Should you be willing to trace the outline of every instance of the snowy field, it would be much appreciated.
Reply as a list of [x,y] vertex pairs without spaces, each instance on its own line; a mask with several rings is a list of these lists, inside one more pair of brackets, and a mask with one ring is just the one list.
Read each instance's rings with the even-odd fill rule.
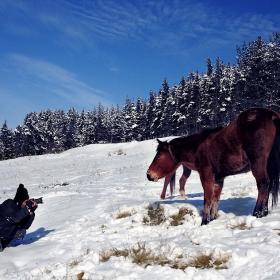
[[[226,178],[219,208],[219,219],[206,226],[200,226],[203,206],[203,193],[197,172],[192,172],[186,186],[187,200],[182,200],[178,194],[178,181],[181,171],[177,171],[176,195],[163,201],[159,200],[163,182],[149,182],[146,178],[146,171],[154,156],[157,145],[155,140],[141,142],[92,145],[67,151],[61,154],[27,157],[0,162],[0,202],[14,197],[18,184],[23,183],[28,190],[30,197],[37,198],[43,196],[44,202],[36,211],[36,218],[25,238],[22,245],[5,249],[1,254],[0,279],[146,279],[158,280],[169,279],[239,279],[280,279],[280,206],[270,211],[267,217],[260,219],[251,216],[256,200],[257,192],[253,176],[249,173]],[[158,217],[164,218],[155,226],[154,220]],[[208,259],[208,265],[200,264],[201,259]],[[180,210],[187,211],[179,218]],[[179,220],[178,225],[174,224],[175,216]]]

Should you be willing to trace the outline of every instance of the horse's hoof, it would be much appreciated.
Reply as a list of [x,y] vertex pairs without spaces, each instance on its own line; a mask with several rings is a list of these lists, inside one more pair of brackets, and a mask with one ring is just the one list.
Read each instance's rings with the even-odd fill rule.
[[180,193],[180,197],[183,199],[187,199],[186,194],[185,196],[185,191],[184,190],[180,190],[179,193]]
[[264,217],[263,212],[261,211],[255,211],[253,214],[253,216],[257,217],[255,218],[260,218]]
[[210,224],[208,223],[211,221],[208,220],[202,220],[201,226],[204,225]]
[[253,217],[254,216],[257,218],[261,218],[264,216],[258,211],[257,211],[253,213]]
[[212,221],[218,219],[219,215],[217,213],[216,215],[212,217],[212,215],[210,219]]
[[255,218],[260,218],[264,217],[268,215],[268,210],[269,209],[265,208],[262,210],[258,211],[254,211],[253,216],[257,217]]

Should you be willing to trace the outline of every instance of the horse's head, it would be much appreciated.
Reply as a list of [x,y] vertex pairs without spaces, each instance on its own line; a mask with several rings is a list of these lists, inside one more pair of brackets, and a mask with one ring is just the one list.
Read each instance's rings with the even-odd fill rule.
[[147,176],[148,180],[153,181],[157,181],[165,176],[174,170],[175,171],[178,166],[178,163],[177,163],[169,143],[167,142],[163,142],[157,139],[157,140],[159,144],[157,148],[157,152],[147,172]]

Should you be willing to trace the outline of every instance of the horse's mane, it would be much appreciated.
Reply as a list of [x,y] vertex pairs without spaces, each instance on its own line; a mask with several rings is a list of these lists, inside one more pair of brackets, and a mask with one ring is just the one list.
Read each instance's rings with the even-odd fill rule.
[[205,141],[210,135],[218,132],[224,128],[225,127],[220,126],[219,127],[208,129],[205,130],[201,132],[199,142],[200,140],[200,143]]
[[[201,143],[205,141],[210,135],[218,132],[224,128],[225,127],[219,126],[219,127],[208,129],[206,129],[199,133],[191,134],[193,135],[183,136],[177,137],[167,141],[164,141],[169,144],[179,140],[191,139],[194,141],[198,141],[198,143]],[[157,149],[157,153],[159,151],[160,145],[158,145]]]

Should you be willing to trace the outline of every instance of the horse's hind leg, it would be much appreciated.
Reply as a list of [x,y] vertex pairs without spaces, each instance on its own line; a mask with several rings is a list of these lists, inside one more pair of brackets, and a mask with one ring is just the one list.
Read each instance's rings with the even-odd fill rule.
[[257,182],[258,194],[257,200],[253,214],[253,216],[255,216],[258,218],[260,218],[267,215],[268,213],[268,209],[269,189],[269,185],[270,181],[266,170],[266,159],[258,162],[260,163],[258,164],[253,164],[252,167],[252,172]]
[[254,211],[253,212],[253,216],[255,216],[258,218],[260,218],[266,216],[268,213],[268,209],[269,189],[269,180],[268,176],[265,176],[264,174],[264,176],[260,178],[256,178],[258,190],[258,195],[257,200]]
[[180,196],[184,199],[186,199],[185,190],[185,185],[187,180],[191,173],[191,170],[187,167],[184,165],[183,166],[183,173],[179,181],[180,188],[179,193],[180,191]]

